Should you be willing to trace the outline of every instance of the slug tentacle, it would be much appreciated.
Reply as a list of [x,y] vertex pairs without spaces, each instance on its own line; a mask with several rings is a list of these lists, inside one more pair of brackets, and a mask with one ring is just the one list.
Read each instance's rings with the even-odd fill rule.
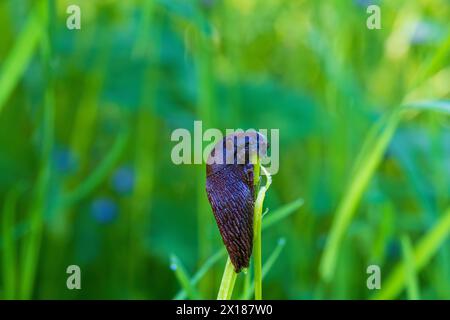
[[[253,245],[253,221],[255,194],[254,179],[254,167],[250,160],[255,152],[265,152],[267,146],[264,136],[252,131],[245,133],[236,133],[225,137],[223,141],[219,142],[211,152],[210,159],[220,154],[221,156],[215,158],[215,162],[208,159],[207,170],[206,190],[220,233],[236,272],[248,267]],[[222,162],[216,160],[222,158]]]

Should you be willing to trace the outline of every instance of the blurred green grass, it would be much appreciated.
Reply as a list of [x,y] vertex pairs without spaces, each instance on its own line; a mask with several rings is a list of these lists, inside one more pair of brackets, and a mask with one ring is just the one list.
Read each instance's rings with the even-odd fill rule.
[[[270,209],[263,221],[263,251],[264,299],[338,299],[401,298],[450,299],[450,229],[448,208],[450,204],[450,129],[449,125],[450,41],[450,7],[445,0],[417,1],[374,1],[140,0],[123,2],[102,0],[58,0],[0,1],[0,193],[0,298],[75,299],[111,298],[164,299],[190,297],[215,298],[226,258],[204,190],[205,166],[175,166],[170,159],[170,131],[180,127],[192,129],[194,120],[203,120],[204,127],[280,129],[280,172],[275,176],[265,204]],[[366,268],[375,263],[382,269],[382,290],[376,293],[366,288]],[[82,271],[82,290],[68,291],[65,286],[67,265],[78,264]],[[382,11],[382,30],[366,29],[366,8],[369,3],[379,4]],[[82,12],[82,30],[72,31],[66,29],[67,5],[79,4]],[[251,275],[238,277],[235,297],[251,296]]]

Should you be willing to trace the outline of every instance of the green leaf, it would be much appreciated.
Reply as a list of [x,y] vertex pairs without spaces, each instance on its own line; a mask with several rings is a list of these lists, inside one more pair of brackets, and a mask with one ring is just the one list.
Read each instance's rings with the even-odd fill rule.
[[[433,229],[428,232],[419,242],[417,246],[415,247],[413,255],[413,266],[417,273],[427,265],[450,234],[450,206],[436,224]],[[383,283],[385,283],[382,287],[381,291],[373,296],[374,299],[392,299],[398,296],[404,287],[407,281],[407,266],[404,261],[398,264],[393,270],[388,279]]]
[[270,213],[264,215],[264,218],[262,222],[262,230],[264,230],[284,219],[295,212],[304,204],[304,200],[301,198],[299,198]]
[[[191,279],[190,282],[191,286],[195,286],[206,274],[214,265],[224,257],[226,256],[226,251],[224,247],[223,249],[218,251],[214,255],[207,259],[207,260]],[[181,300],[186,298],[187,297],[186,290],[182,289],[181,289],[174,298],[174,300]]]
[[421,111],[425,111],[427,110],[445,113],[450,114],[450,100],[438,100],[436,101],[424,101],[414,102],[406,104],[405,108],[406,110],[413,109]]
[[35,5],[25,26],[15,43],[13,48],[1,67],[0,76],[0,114],[7,100],[22,76],[32,57],[35,50],[43,35],[45,34],[44,29],[46,24],[43,21],[43,13],[46,1],[41,0]]
[[2,265],[4,290],[5,294],[5,299],[13,299],[16,297],[17,283],[16,284],[17,277],[16,273],[17,267],[17,261],[16,254],[17,248],[13,236],[13,228],[15,220],[16,206],[19,193],[18,188],[13,188],[7,195],[3,207],[3,211],[1,223],[2,238],[4,245],[2,252]]
[[223,274],[217,298],[217,300],[230,300],[232,297],[232,295],[235,283],[237,277],[237,273],[235,272],[234,267],[232,263],[230,258],[228,257]]
[[[325,282],[329,282],[333,278],[337,257],[342,240],[354,216],[356,208],[369,182],[382,158],[387,147],[394,133],[400,119],[400,114],[397,110],[390,117],[383,119],[383,130],[377,137],[373,143],[371,148],[363,149],[364,154],[358,156],[359,162],[352,178],[341,201],[338,206],[328,239],[320,262],[319,271],[322,278]],[[369,134],[368,139],[373,139]],[[376,122],[375,127],[380,126]]]
[[405,112],[414,109],[419,111],[426,110],[442,112],[448,113],[449,105],[448,101],[435,100],[437,101],[417,102],[409,103],[396,109],[388,116],[383,118],[372,127],[355,162],[352,178],[337,208],[330,232],[320,263],[319,270],[321,277],[325,282],[329,282],[332,278],[335,270],[338,253],[343,237],[347,231],[350,224],[353,219],[358,205],[361,199],[363,194],[382,159],[383,155],[391,140]]
[[172,254],[171,259],[171,269],[174,271],[177,278],[180,284],[183,288],[187,294],[188,297],[192,299],[199,299],[200,297],[198,293],[190,280],[185,268],[184,267],[178,257]]
[[[262,230],[269,228],[279,222],[293,213],[304,204],[304,200],[300,198],[276,210],[271,213],[264,216],[265,217],[262,222]],[[190,281],[191,285],[194,286],[201,280],[214,265],[224,257],[226,256],[226,251],[224,247],[212,256],[206,260],[206,261],[192,278]],[[186,299],[186,291],[183,287],[177,294],[174,298],[175,300]],[[263,276],[264,274],[264,266],[263,268]]]
[[405,235],[402,238],[402,248],[403,254],[404,264],[406,268],[407,284],[407,295],[409,300],[419,300],[419,289],[417,275],[416,271],[414,266],[415,266],[411,243],[410,238]]
[[[277,260],[285,246],[286,242],[284,238],[280,238],[275,249],[273,251],[263,266],[262,271],[262,279],[264,279],[267,275]],[[253,294],[254,290],[254,281],[252,281],[252,282],[249,286],[244,292],[242,299],[246,300],[250,299]]]
[[102,161],[95,169],[75,190],[68,194],[63,197],[60,204],[67,206],[71,205],[82,199],[88,195],[100,185],[111,171],[119,158],[123,153],[127,144],[129,134],[127,130],[120,133],[110,151]]

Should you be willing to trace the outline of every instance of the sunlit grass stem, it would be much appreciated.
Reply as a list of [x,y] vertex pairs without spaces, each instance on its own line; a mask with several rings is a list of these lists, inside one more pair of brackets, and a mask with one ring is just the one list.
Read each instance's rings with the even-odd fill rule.
[[[412,259],[415,272],[419,272],[421,270],[430,262],[431,258],[435,255],[439,248],[443,245],[450,234],[450,207],[448,207],[444,214],[435,225],[418,243],[415,247],[412,253]],[[383,282],[382,289],[373,296],[374,299],[379,299],[383,300],[396,298],[401,292],[407,283],[407,267],[403,261],[396,266],[387,279]]]
[[262,300],[262,263],[261,232],[262,210],[262,204],[257,204],[259,192],[260,176],[260,162],[259,157],[255,165],[254,174],[254,188],[256,196],[255,200],[254,211],[254,217],[253,252],[254,277],[255,295],[255,300]]
[[[331,230],[320,263],[319,270],[322,278],[325,282],[329,282],[333,277],[336,265],[336,262],[339,250],[344,234],[352,220],[358,204],[378,165],[381,161],[385,151],[394,133],[400,119],[398,112],[395,112],[387,119],[383,130],[378,137],[376,142],[367,154],[358,156],[360,163],[364,163],[364,166],[357,166],[353,177],[337,209]],[[375,126],[379,126],[378,122]]]
[[33,292],[38,266],[38,262],[40,253],[44,227],[43,218],[47,202],[47,195],[49,192],[49,188],[51,172],[51,154],[54,142],[54,83],[50,66],[52,52],[51,41],[48,28],[49,24],[49,2],[43,0],[44,6],[36,8],[42,10],[40,14],[42,21],[41,29],[43,28],[45,35],[41,45],[42,66],[45,71],[47,79],[46,88],[43,99],[42,130],[42,146],[40,152],[40,164],[37,179],[33,189],[33,197],[29,209],[29,217],[31,224],[30,232],[24,240],[21,255],[21,266],[19,299],[27,299],[31,298]]
[[369,133],[361,151],[357,157],[351,180],[342,199],[339,203],[327,242],[320,262],[319,271],[322,279],[325,283],[329,283],[333,278],[336,267],[339,252],[345,233],[355,215],[357,207],[377,168],[381,162],[388,146],[400,122],[405,115],[407,111],[418,113],[425,110],[449,113],[450,109],[448,101],[426,101],[419,103],[408,103],[397,108],[388,116],[380,120],[382,123],[375,123],[373,128]]
[[[271,177],[265,168],[261,166],[259,158],[255,161],[254,170],[254,181],[255,193],[257,194],[254,207],[254,217],[253,254],[255,297],[256,300],[262,300],[262,245],[261,241],[262,211],[265,194],[271,183]],[[224,272],[218,296],[218,300],[226,300],[231,298],[232,293],[237,274],[235,272],[232,264],[230,258],[228,258]],[[266,185],[258,189],[260,182],[260,173],[261,169],[267,177]]]
[[[198,87],[197,108],[196,113],[197,119],[203,121],[204,127],[211,127],[215,125],[214,109],[216,104],[214,66],[213,62],[214,60],[213,47],[211,35],[204,28],[207,18],[207,13],[201,9],[201,4],[194,5],[195,37],[195,41],[194,58],[196,71],[198,75]],[[205,192],[204,184],[206,173],[206,166],[203,164],[197,168],[197,214],[198,228],[197,233],[199,262],[204,263],[212,251],[211,242],[208,236],[212,226],[213,220],[209,212],[208,203]],[[213,289],[210,285],[213,281],[212,279],[207,279],[201,284],[203,291]]]
[[264,167],[260,166],[259,160],[255,170],[254,176],[255,186],[259,186],[259,167],[264,172],[267,178],[266,185],[260,188],[257,194],[254,209],[254,229],[253,252],[254,274],[255,280],[254,279],[255,286],[255,300],[262,300],[262,234],[261,229],[262,215],[263,205],[265,194],[269,187],[271,183],[271,177]]
[[[262,267],[262,279],[264,279],[275,263],[280,255],[284,247],[286,242],[284,238],[280,238],[278,242],[277,246],[266,261]],[[246,300],[250,299],[255,289],[254,282],[253,280],[251,283],[244,288],[244,292],[242,298],[242,299]],[[250,276],[249,278],[248,275],[246,275],[248,278],[250,282]]]
[[13,230],[18,194],[17,189],[12,189],[7,195],[4,203],[1,222],[1,234],[4,246],[1,257],[2,263],[1,267],[3,272],[4,296],[5,299],[13,299],[16,297],[17,283],[17,275],[16,271],[17,267],[16,249],[16,243],[13,236]]
[[234,267],[229,257],[228,257],[222,279],[217,298],[217,300],[229,300],[231,299],[235,283],[237,277],[237,273],[235,272]]
[[[284,219],[298,210],[303,205],[304,201],[303,199],[299,198],[287,204],[280,208],[273,211],[262,220],[262,229],[263,231]],[[209,258],[194,275],[190,280],[191,286],[195,286],[219,260],[226,256],[226,249],[222,248]],[[267,260],[262,269],[262,274],[263,278],[270,269],[284,246],[285,240],[281,238],[277,247],[270,257]],[[184,299],[187,297],[187,292],[185,289],[183,284],[181,284],[182,288],[173,299],[177,300]],[[254,291],[253,280],[248,289],[244,291],[244,298],[249,299]],[[251,274],[250,269],[245,277],[249,278]]]
[[14,46],[5,60],[0,63],[1,68],[0,73],[0,114],[7,100],[24,73],[41,39],[45,32],[44,28],[42,28],[42,13],[44,10],[47,0],[41,0],[36,2],[25,25]]
[[[142,79],[141,98],[134,122],[135,127],[134,152],[134,158],[133,162],[135,182],[130,202],[131,209],[127,228],[128,245],[127,249],[130,259],[128,259],[127,274],[129,290],[133,296],[141,270],[140,267],[144,258],[144,251],[141,245],[145,236],[145,228],[149,227],[150,213],[149,208],[151,204],[155,178],[155,156],[157,148],[158,122],[155,113],[160,70],[155,66],[144,70],[141,75]],[[151,61],[159,66],[161,39],[161,32],[157,18],[156,1],[152,0],[144,2],[141,20],[137,38],[134,44],[132,55],[137,59]]]
[[405,235],[401,239],[404,264],[406,268],[407,284],[407,296],[409,300],[419,300],[419,288],[416,270],[415,271],[415,266],[412,246],[410,238]]
[[171,258],[171,268],[175,273],[176,276],[178,280],[181,284],[185,291],[187,295],[190,299],[198,299],[201,297],[200,296],[197,291],[194,284],[190,281],[190,278],[185,268],[179,259],[176,255],[172,255]]

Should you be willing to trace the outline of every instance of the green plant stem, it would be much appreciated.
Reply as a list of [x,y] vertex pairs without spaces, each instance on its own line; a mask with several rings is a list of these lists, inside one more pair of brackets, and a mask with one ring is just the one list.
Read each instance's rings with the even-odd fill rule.
[[54,142],[54,82],[50,65],[52,53],[49,25],[49,2],[42,1],[41,13],[43,30],[47,30],[43,36],[43,40],[40,45],[41,50],[43,67],[47,81],[43,101],[43,111],[42,148],[40,151],[40,166],[33,192],[33,196],[28,213],[31,224],[30,232],[24,240],[21,253],[21,258],[19,298],[24,300],[31,299],[35,284],[43,235],[43,218],[45,209],[47,206],[47,196],[49,191],[51,172],[51,154]]
[[172,254],[171,261],[171,267],[174,271],[178,280],[186,291],[187,295],[190,299],[199,299],[201,298],[195,288],[195,286],[191,283],[190,278],[187,273],[186,270],[177,256],[173,255]]
[[262,210],[262,203],[258,202],[259,191],[260,175],[260,163],[259,159],[258,159],[254,168],[254,186],[255,194],[257,194],[254,209],[254,228],[253,251],[254,266],[255,288],[255,300],[262,300],[262,255],[261,232]]
[[428,101],[417,103],[412,102],[402,105],[394,110],[390,115],[382,119],[380,123],[375,123],[369,134],[357,159],[352,179],[337,209],[326,245],[320,261],[319,272],[323,281],[328,284],[332,279],[336,268],[336,263],[340,247],[345,234],[355,214],[358,205],[371,179],[382,160],[385,152],[403,116],[406,111],[413,111],[430,110],[447,113],[450,111],[448,101]]
[[111,171],[126,148],[129,136],[129,132],[127,129],[123,129],[118,135],[111,149],[99,165],[91,172],[89,176],[72,191],[64,195],[61,200],[60,205],[67,207],[75,204],[85,198],[103,182]]
[[[151,215],[149,211],[152,201],[152,197],[155,179],[155,150],[157,150],[158,122],[155,115],[155,107],[157,99],[158,85],[161,71],[156,66],[142,71],[141,103],[138,108],[134,119],[135,131],[133,142],[134,148],[134,165],[136,178],[129,204],[132,209],[129,214],[127,230],[128,234],[128,245],[127,249],[129,256],[127,270],[129,293],[133,296],[140,273],[144,271],[141,266],[144,258],[142,246],[139,244],[144,242],[145,230],[150,224]],[[161,29],[160,30],[155,0],[143,1],[142,17],[138,33],[133,49],[133,57],[142,61],[154,61],[155,65],[160,62]]]
[[[223,248],[217,252],[206,261],[193,277],[189,280],[192,286],[195,286],[202,278],[212,267],[213,265],[226,255],[226,250],[227,249]],[[174,298],[174,300],[181,300],[186,298],[187,296],[186,289],[185,291],[183,287],[177,294]]]
[[[450,207],[449,207],[433,228],[420,240],[412,252],[414,264],[414,269],[417,273],[427,265],[438,250],[444,243],[450,234]],[[383,300],[392,299],[399,295],[407,283],[407,279],[406,275],[407,271],[407,267],[403,260],[395,267],[386,281],[385,281],[381,291],[377,292],[372,298],[378,300]]]
[[[264,264],[262,268],[262,279],[264,279],[271,269],[273,265],[274,265],[282,251],[285,245],[285,239],[281,238],[278,242],[277,246],[273,252],[271,254]],[[254,292],[254,282],[250,280],[250,274],[246,275],[250,283],[250,284],[245,287],[243,291],[244,291],[242,298],[243,300],[247,300],[251,298],[251,297]]]
[[[263,218],[262,223],[262,231],[268,228],[281,221],[285,218],[297,211],[304,203],[303,199],[300,198],[290,203],[285,205],[279,209],[275,210]],[[207,259],[207,260],[191,279],[190,278],[191,285],[195,286],[207,273],[220,259],[226,255],[226,249],[222,248],[213,255]],[[174,298],[175,300],[179,300],[187,298],[186,292],[183,287],[177,294]],[[263,267],[263,280],[264,278],[266,265],[272,260],[273,260],[271,255]],[[245,295],[245,299],[249,299],[254,290],[251,288],[251,293]],[[248,271],[247,278],[250,274],[250,271]],[[250,287],[253,287],[253,283],[252,283]],[[0,245],[1,248],[1,242]]]
[[17,282],[16,284],[17,277],[16,268],[17,270],[16,244],[13,238],[13,229],[15,218],[16,209],[18,194],[18,189],[13,189],[7,194],[3,208],[3,215],[1,220],[2,224],[1,229],[2,233],[1,235],[3,240],[4,246],[1,257],[2,259],[3,278],[4,288],[4,299],[14,299],[16,295]]
[[[196,35],[194,58],[197,72],[198,72],[198,88],[197,117],[202,120],[205,127],[213,127],[215,122],[214,110],[216,102],[215,92],[214,59],[212,39],[211,35],[205,27],[208,23],[207,13],[202,9],[199,3],[194,8],[195,35]],[[208,233],[212,226],[213,220],[209,212],[208,204],[204,188],[204,184],[206,171],[206,166],[203,164],[198,167],[197,176],[197,204],[198,234],[199,256],[199,261],[204,262],[210,254],[212,250],[211,243],[208,238]],[[203,291],[210,289],[208,285],[208,280],[200,284]]]
[[262,262],[261,227],[261,213],[262,209],[260,205],[255,204],[254,225],[254,245],[253,252],[254,260],[255,294],[255,300],[262,300]]
[[[394,112],[386,121],[383,131],[379,135],[374,145],[368,153],[363,155],[359,155],[360,163],[364,163],[364,166],[359,166],[355,171],[355,175],[348,188],[338,207],[328,239],[321,260],[319,270],[322,279],[328,284],[333,277],[336,265],[336,261],[341,243],[346,231],[354,216],[358,204],[378,165],[381,161],[384,153],[391,139],[394,134],[400,119],[399,112]],[[379,126],[378,122],[375,126]]]
[[7,100],[21,78],[34,54],[35,50],[45,33],[45,24],[43,24],[43,16],[45,9],[46,1],[37,1],[23,29],[10,53],[1,65],[0,80],[0,114],[7,101]]
[[223,275],[217,298],[217,300],[230,300],[232,295],[237,274],[234,269],[234,267],[229,257],[228,257]]
[[262,238],[261,231],[262,213],[263,205],[265,194],[271,183],[271,178],[267,171],[262,167],[258,161],[256,167],[254,171],[255,189],[259,184],[259,177],[260,169],[263,170],[266,175],[267,179],[266,185],[260,188],[255,202],[254,211],[254,227],[253,252],[255,290],[255,300],[262,300]]
[[415,269],[414,257],[411,242],[408,236],[404,235],[401,240],[402,246],[404,264],[406,269],[407,283],[407,296],[409,300],[419,300],[420,295],[419,294],[419,288],[416,270]]

